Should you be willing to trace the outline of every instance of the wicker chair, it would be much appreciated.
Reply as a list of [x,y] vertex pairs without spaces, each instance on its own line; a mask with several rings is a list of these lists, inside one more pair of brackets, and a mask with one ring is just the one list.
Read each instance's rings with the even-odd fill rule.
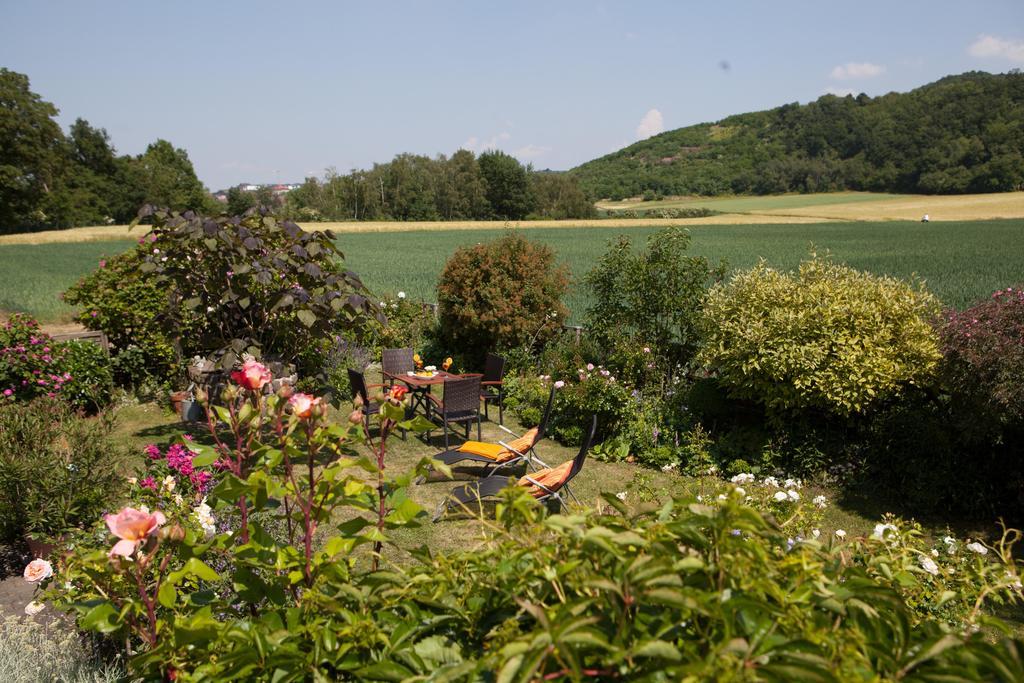
[[489,403],[493,402],[497,403],[499,411],[499,424],[503,426],[503,401],[504,397],[503,386],[503,377],[506,361],[504,357],[488,352],[485,362],[485,368],[483,373],[464,374],[463,377],[476,376],[481,377],[481,391],[480,398],[484,405],[484,417],[489,420],[488,407]]
[[453,423],[463,423],[465,427],[465,439],[469,438],[470,424],[475,420],[477,425],[477,439],[481,439],[480,396],[480,387],[481,379],[477,376],[454,379],[446,379],[444,383],[444,390],[443,399],[438,399],[432,394],[428,394],[427,398],[431,401],[432,412],[440,421],[444,431],[445,441],[445,449],[449,449],[449,431],[448,424]]
[[[380,403],[370,401],[368,394],[368,388],[383,388],[385,384],[366,384],[364,374],[349,368],[348,373],[350,384],[351,392],[353,400],[358,396],[362,401],[361,411],[363,418],[365,428],[369,431],[370,417],[379,414],[381,407]],[[402,429],[401,434],[403,441],[406,440],[406,430]]]
[[395,380],[407,376],[408,372],[414,371],[415,365],[413,360],[414,352],[412,348],[399,348],[395,349],[384,349],[382,353],[382,376],[389,386],[393,385]]

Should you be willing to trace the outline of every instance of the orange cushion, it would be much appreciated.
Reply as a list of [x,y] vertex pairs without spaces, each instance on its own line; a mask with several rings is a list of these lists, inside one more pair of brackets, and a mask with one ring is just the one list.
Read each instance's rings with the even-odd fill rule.
[[522,486],[528,486],[531,490],[531,494],[536,497],[546,496],[548,492],[540,488],[529,480],[532,479],[552,491],[556,491],[563,486],[567,478],[572,467],[573,461],[569,460],[555,467],[541,470],[523,477],[519,479],[518,484]]
[[499,463],[518,457],[516,451],[523,454],[532,446],[538,432],[538,428],[533,428],[521,437],[507,443],[511,449],[506,449],[503,445],[476,441],[465,441],[457,450],[461,452],[468,453],[492,459]]

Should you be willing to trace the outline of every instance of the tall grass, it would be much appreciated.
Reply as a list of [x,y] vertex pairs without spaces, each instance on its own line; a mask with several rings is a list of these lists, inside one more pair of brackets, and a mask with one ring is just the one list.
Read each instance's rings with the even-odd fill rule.
[[[1018,219],[1003,220],[918,223],[910,222],[721,225],[692,227],[692,253],[714,260],[725,259],[731,268],[749,268],[761,257],[777,268],[792,268],[814,248],[859,269],[905,278],[917,274],[945,304],[962,308],[1000,288],[1024,282],[1024,223]],[[344,234],[337,237],[349,267],[359,273],[374,292],[394,294],[401,290],[413,297],[433,301],[436,280],[447,258],[457,247],[494,239],[498,231],[461,229],[376,233]],[[28,312],[50,322],[70,315],[70,308],[60,302],[58,294],[96,266],[99,258],[131,247],[131,241],[37,245],[0,245],[0,310]],[[604,252],[607,242],[620,234],[629,233],[640,246],[658,227],[595,227],[587,228],[537,228],[529,230],[528,237],[552,245],[562,262],[568,264],[577,283]],[[570,291],[567,302],[578,320],[588,303],[586,292],[578,284]]]

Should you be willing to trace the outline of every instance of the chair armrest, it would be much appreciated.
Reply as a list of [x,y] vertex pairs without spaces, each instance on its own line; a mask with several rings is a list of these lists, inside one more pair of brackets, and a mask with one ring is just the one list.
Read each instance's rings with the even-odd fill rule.
[[528,475],[524,475],[527,480],[532,484],[538,487],[549,494],[554,495],[555,491],[547,487],[538,481],[534,479]]
[[499,386],[503,385],[503,380],[499,380],[497,381],[482,381],[481,384],[483,386]]
[[368,389],[377,388],[383,388],[389,386],[387,385],[379,383],[375,384],[371,384],[366,385],[364,386]]
[[458,376],[461,378],[483,377],[482,376],[484,375],[481,373],[464,373]]
[[443,401],[431,393],[425,394],[428,399],[439,407],[443,409]]
[[508,444],[503,441],[499,440],[498,443],[507,450],[520,456],[521,457],[525,457],[525,454],[513,448]]

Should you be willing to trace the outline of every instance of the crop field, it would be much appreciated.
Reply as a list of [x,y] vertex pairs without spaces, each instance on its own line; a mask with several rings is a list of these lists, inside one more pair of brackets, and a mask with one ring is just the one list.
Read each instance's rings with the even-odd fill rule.
[[[725,259],[730,268],[748,268],[762,257],[777,268],[792,268],[814,247],[819,253],[829,250],[835,258],[856,268],[905,278],[916,275],[926,280],[928,288],[947,304],[961,308],[1001,287],[1014,286],[1024,280],[1024,222],[1017,220],[934,222],[885,222],[692,226],[692,252],[716,261]],[[348,233],[337,237],[349,267],[361,275],[372,291],[383,295],[405,291],[409,296],[433,302],[436,279],[446,259],[458,247],[493,239],[497,233],[492,228]],[[0,311],[26,311],[50,323],[68,319],[73,311],[59,300],[60,292],[97,266],[98,259],[131,248],[133,240],[98,242],[0,245]],[[640,245],[661,226],[640,227],[560,228],[532,228],[528,237],[549,244],[570,268],[577,283],[604,251],[609,240],[626,232]],[[575,284],[566,300],[577,321],[588,303],[584,289]]]
[[796,194],[772,196],[712,198],[683,198],[644,202],[631,201],[598,203],[598,207],[604,209],[626,209],[637,210],[679,208],[706,208],[733,215],[744,214],[761,219],[769,217],[815,218],[823,220],[867,221],[919,220],[926,212],[933,222],[1024,217],[1024,192],[966,195],[902,195],[860,192],[840,192],[838,193]]

